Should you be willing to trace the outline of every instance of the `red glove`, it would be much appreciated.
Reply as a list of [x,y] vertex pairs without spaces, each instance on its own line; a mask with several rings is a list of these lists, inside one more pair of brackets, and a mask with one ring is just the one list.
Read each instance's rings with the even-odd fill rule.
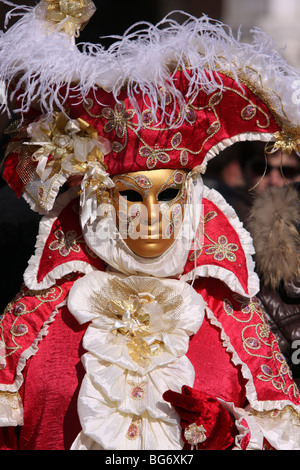
[[234,443],[234,439],[237,432],[234,422],[235,420],[225,408],[213,397],[205,393],[183,385],[181,394],[170,390],[166,391],[163,395],[164,400],[168,402],[175,408],[181,419],[181,425],[183,429],[183,438],[185,442],[200,449],[213,450],[222,450],[231,448]]

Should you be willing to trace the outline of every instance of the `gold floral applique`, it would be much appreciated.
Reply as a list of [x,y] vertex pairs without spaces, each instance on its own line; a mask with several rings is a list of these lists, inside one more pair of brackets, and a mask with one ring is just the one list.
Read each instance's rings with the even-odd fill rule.
[[290,154],[294,151],[295,152],[300,152],[300,127],[290,128],[283,126],[282,130],[274,133],[274,137],[277,139],[270,149],[267,148],[267,153],[273,153],[281,149],[284,153]]

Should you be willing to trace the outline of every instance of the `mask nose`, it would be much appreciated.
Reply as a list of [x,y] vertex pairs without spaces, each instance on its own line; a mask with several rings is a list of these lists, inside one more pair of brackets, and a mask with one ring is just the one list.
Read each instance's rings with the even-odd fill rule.
[[141,223],[145,225],[151,226],[156,224],[159,223],[160,217],[160,206],[156,199],[157,198],[152,195],[150,195],[147,200],[143,206],[143,210],[141,219]]

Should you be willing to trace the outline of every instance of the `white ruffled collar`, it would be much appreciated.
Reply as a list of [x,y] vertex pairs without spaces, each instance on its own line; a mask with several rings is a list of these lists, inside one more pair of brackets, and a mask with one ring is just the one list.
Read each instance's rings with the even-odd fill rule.
[[189,337],[198,331],[204,318],[204,303],[202,297],[187,283],[177,280],[156,279],[149,277],[132,276],[128,277],[101,272],[94,272],[75,282],[69,294],[68,306],[71,312],[80,323],[90,322],[83,340],[83,345],[87,352],[83,358],[86,374],[79,393],[78,410],[82,431],[73,444],[72,449],[182,449],[182,443],[178,414],[162,398],[163,393],[169,388],[179,392],[183,385],[193,386],[194,378],[194,368],[185,355],[188,349]]

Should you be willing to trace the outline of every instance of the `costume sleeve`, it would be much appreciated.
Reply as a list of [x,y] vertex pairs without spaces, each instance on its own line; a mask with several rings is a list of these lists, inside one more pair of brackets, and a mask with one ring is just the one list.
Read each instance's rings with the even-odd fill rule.
[[300,437],[299,433],[300,419],[300,407],[299,390],[293,379],[290,370],[274,336],[265,321],[265,317],[260,304],[256,298],[246,298],[231,292],[229,288],[222,283],[213,279],[197,280],[193,287],[202,295],[206,303],[206,313],[211,324],[220,331],[220,336],[223,346],[230,355],[234,365],[240,367],[245,382],[247,405],[243,408],[239,408],[216,397],[235,419],[236,426],[239,431],[235,439],[235,448],[248,449],[263,449],[265,446],[280,450],[300,450]]
[[28,359],[38,351],[38,344],[47,333],[49,325],[54,319],[59,310],[66,302],[68,290],[74,281],[62,279],[55,286],[39,291],[32,291],[24,286],[14,300],[10,302],[0,317],[0,413],[1,445],[8,447],[12,441],[15,446],[14,431],[6,428],[15,428],[23,425],[23,417],[24,413],[21,393],[24,380],[23,373]]

